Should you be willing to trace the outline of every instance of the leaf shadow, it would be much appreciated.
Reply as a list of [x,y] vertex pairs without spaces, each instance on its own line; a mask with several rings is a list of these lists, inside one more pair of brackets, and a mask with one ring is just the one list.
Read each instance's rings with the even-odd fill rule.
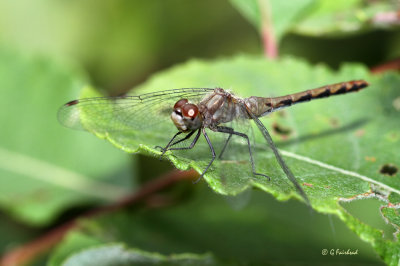
[[294,144],[298,144],[304,142],[318,139],[337,134],[345,133],[346,132],[359,128],[364,125],[368,123],[371,119],[372,118],[362,118],[355,121],[341,127],[326,130],[321,132],[322,133],[304,135],[299,137],[288,140],[280,141],[275,141],[275,145],[278,147],[284,147],[289,146]]

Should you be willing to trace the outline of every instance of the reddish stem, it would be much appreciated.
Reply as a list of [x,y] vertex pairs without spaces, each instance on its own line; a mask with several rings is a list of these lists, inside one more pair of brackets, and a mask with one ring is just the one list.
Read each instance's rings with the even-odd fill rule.
[[90,218],[117,210],[129,205],[135,204],[164,189],[171,186],[176,183],[183,180],[193,180],[199,175],[194,170],[186,171],[174,170],[162,176],[145,184],[135,193],[107,206],[99,207],[84,214],[51,230],[44,235],[32,241],[5,254],[0,261],[0,265],[5,266],[22,265],[30,262],[53,247],[61,241],[68,231],[76,227],[78,219],[86,218]]
[[259,4],[261,15],[261,36],[263,43],[264,53],[265,57],[272,59],[274,59],[278,57],[278,48],[275,36],[272,19],[271,14],[271,10],[270,6],[267,1],[259,0]]
[[396,58],[398,59],[395,59],[385,63],[379,65],[371,68],[371,72],[374,74],[377,74],[392,70],[400,70],[400,58]]

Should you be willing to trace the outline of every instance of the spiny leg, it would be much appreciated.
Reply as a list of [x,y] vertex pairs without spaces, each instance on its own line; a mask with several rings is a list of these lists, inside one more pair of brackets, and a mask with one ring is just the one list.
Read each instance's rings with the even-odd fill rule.
[[[216,154],[211,142],[205,130],[205,128],[201,128],[202,132],[210,148],[212,154],[212,158],[211,160],[200,176],[197,180],[193,182],[195,184],[201,180],[201,179],[207,171],[212,164],[216,157]],[[200,133],[200,128],[199,131]],[[197,137],[199,134],[196,136]]]
[[[234,131],[234,129],[229,127],[227,127],[217,126],[215,130],[215,131],[223,133],[229,134],[228,140],[227,140],[221,153],[224,152],[225,148],[227,145],[227,143],[232,135],[236,135],[246,139],[248,146],[248,147],[250,158],[252,169],[253,174],[256,175],[266,177],[269,181],[270,179],[270,177],[266,175],[259,173],[256,172],[255,167],[250,141],[247,135],[243,133]],[[222,155],[218,156],[221,157]]]

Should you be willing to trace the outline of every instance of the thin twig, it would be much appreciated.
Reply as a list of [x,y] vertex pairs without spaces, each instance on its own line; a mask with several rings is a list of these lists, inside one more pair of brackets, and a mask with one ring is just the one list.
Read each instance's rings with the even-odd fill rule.
[[57,244],[63,239],[67,232],[76,227],[78,219],[86,218],[90,218],[111,212],[139,202],[158,192],[163,190],[182,180],[195,180],[199,174],[193,170],[187,171],[174,170],[162,176],[145,184],[135,193],[107,206],[99,207],[84,214],[51,230],[44,235],[32,241],[5,254],[0,261],[0,265],[5,266],[23,265],[32,261],[40,255],[46,252]]

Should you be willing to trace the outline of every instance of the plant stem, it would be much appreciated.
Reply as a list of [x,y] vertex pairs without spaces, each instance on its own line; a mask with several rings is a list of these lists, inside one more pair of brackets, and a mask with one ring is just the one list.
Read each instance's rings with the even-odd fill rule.
[[271,15],[271,8],[269,3],[265,0],[259,0],[259,3],[261,15],[261,36],[263,43],[264,53],[265,57],[272,59],[274,59],[278,57],[278,47],[276,41],[273,25],[273,21]]

